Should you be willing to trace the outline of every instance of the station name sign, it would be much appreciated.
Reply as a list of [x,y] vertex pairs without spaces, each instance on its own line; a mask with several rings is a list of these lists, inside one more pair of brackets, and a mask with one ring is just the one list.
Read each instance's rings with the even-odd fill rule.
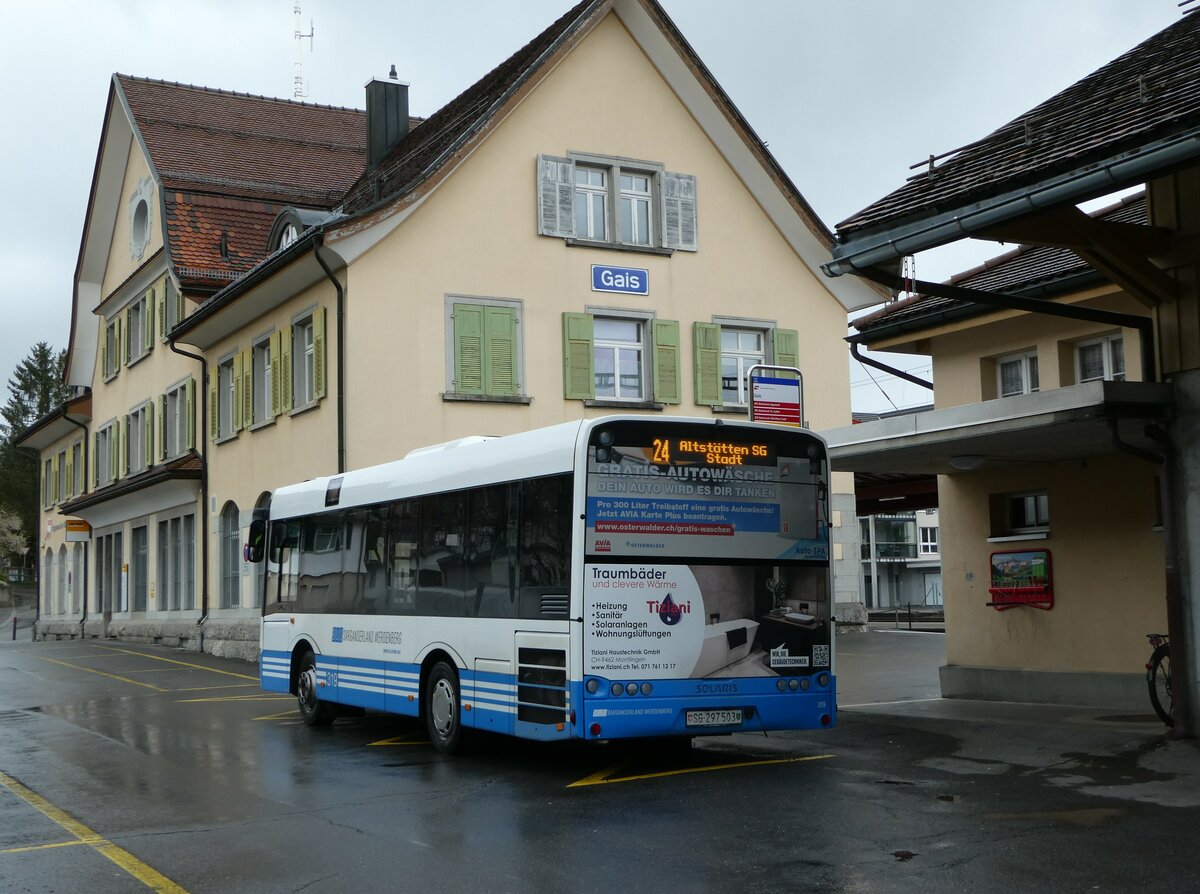
[[642,295],[648,295],[648,270],[637,268],[629,268],[600,265],[592,265],[592,290],[595,291]]

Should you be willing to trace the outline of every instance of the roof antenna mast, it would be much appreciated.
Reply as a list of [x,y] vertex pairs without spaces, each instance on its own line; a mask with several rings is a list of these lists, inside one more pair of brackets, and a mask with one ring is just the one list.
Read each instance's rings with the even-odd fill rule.
[[307,38],[310,42],[310,52],[312,52],[314,30],[312,21],[310,19],[310,31],[306,34],[301,32],[301,8],[299,0],[295,0],[294,7],[294,17],[295,21],[294,32],[295,49],[294,58],[294,81],[293,98],[300,99],[307,97],[308,93],[302,76],[301,55],[302,40]]

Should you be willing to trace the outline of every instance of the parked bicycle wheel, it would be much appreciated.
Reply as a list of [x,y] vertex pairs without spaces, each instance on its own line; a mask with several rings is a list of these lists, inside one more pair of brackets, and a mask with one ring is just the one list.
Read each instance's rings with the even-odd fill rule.
[[1165,724],[1174,727],[1171,683],[1170,652],[1169,644],[1165,643],[1156,647],[1147,666],[1147,680],[1150,699],[1156,713]]

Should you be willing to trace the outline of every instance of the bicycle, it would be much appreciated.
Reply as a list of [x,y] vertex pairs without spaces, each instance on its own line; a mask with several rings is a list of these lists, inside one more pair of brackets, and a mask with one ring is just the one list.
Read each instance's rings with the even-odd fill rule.
[[1146,676],[1151,703],[1160,719],[1169,727],[1174,727],[1170,661],[1170,648],[1168,636],[1164,634],[1146,634],[1153,650],[1150,660],[1145,665],[1147,672]]

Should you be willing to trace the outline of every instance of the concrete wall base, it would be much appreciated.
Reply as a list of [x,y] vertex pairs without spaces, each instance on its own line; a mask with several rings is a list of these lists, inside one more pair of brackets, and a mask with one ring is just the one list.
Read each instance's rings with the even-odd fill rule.
[[942,697],[1098,707],[1152,714],[1145,676],[1136,674],[1062,672],[947,665],[939,668]]
[[259,657],[259,618],[225,619],[208,619],[202,626],[193,619],[175,620],[113,619],[106,623],[102,617],[90,617],[82,626],[78,620],[38,620],[34,636],[35,640],[90,639],[112,639],[128,642],[162,645],[194,652],[202,651],[218,656],[257,662]]
[[833,615],[836,622],[836,633],[856,633],[868,631],[868,615],[864,603],[857,602],[835,602]]

